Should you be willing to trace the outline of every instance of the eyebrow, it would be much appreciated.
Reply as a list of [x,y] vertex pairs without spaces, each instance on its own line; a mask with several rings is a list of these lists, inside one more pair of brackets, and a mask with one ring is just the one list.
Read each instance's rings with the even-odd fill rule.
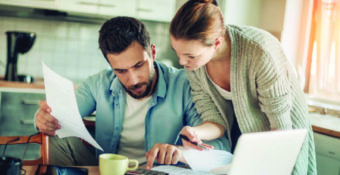
[[[145,62],[147,60],[141,60],[143,61],[139,61],[134,65],[130,67],[134,67],[141,64]],[[127,69],[113,68],[115,70],[120,71],[125,70]]]

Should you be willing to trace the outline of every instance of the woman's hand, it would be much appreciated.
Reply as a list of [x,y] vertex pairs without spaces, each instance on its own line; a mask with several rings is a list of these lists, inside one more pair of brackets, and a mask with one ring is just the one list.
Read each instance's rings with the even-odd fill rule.
[[199,150],[210,149],[214,149],[214,147],[210,145],[204,144],[201,140],[199,136],[195,127],[186,126],[182,129],[181,134],[185,137],[182,137],[183,146],[186,148],[193,148]]

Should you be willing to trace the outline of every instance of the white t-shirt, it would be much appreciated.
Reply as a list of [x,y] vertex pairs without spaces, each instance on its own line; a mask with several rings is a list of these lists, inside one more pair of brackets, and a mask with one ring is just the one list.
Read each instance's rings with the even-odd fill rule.
[[149,108],[149,102],[152,96],[139,100],[135,99],[128,94],[126,94],[126,101],[125,112],[122,130],[118,147],[117,153],[126,156],[130,159],[137,159],[141,163],[146,161],[145,154],[145,137],[144,139],[145,131],[145,117],[147,112]]

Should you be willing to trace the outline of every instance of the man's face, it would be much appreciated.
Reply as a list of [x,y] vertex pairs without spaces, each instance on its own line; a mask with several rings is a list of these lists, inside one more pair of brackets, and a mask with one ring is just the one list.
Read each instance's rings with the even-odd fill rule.
[[153,62],[155,58],[154,55],[154,48],[152,48],[152,59],[149,55],[144,49],[138,42],[134,41],[126,50],[118,54],[114,54],[110,53],[106,55],[110,64],[118,78],[124,87],[128,94],[134,98],[139,99],[146,97],[150,92],[154,76],[155,70],[153,66]]

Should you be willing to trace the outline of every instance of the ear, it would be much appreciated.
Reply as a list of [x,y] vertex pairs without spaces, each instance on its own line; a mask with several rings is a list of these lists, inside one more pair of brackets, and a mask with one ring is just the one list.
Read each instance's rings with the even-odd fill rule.
[[214,47],[215,45],[215,50],[216,50],[220,47],[221,47],[223,42],[223,38],[224,37],[220,36],[215,39]]
[[151,44],[151,50],[152,58],[155,62],[156,56],[156,49],[154,44]]

